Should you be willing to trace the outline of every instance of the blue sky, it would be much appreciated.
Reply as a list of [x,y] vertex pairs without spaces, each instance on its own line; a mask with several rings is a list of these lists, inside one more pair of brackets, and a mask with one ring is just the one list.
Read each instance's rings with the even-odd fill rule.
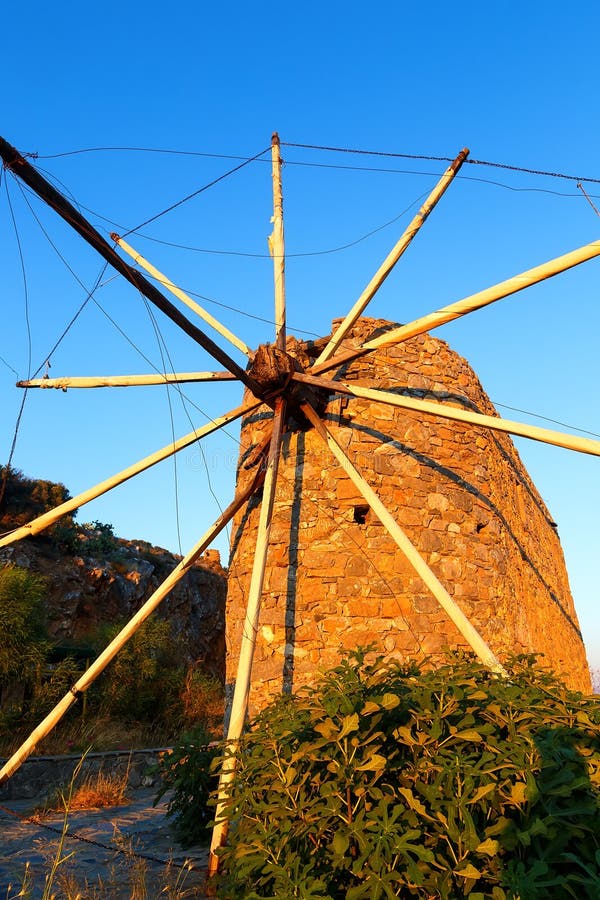
[[[320,4],[179,4],[166,11],[164,4],[134,2],[119,8],[31,3],[26,20],[14,5],[3,12],[4,87],[0,133],[22,151],[41,154],[36,164],[68,189],[100,228],[132,228],[236,164],[225,158],[120,151],[42,158],[93,146],[163,148],[246,157],[268,146],[274,129],[283,141],[436,156],[454,156],[466,144],[473,158],[598,179],[598,74],[592,39],[600,24],[597,4],[579,3],[576,18],[559,3],[499,3],[459,8],[440,3]],[[468,165],[368,310],[372,314],[404,322],[598,238],[600,221],[575,182]],[[286,269],[290,328],[326,334],[332,318],[347,311],[445,166],[439,162],[368,157],[284,148],[286,243],[290,255]],[[600,434],[597,391],[600,261],[594,261],[437,332],[469,360],[492,400]],[[265,255],[271,205],[270,165],[257,162],[142,230],[131,242],[177,283],[232,308],[206,306],[253,347],[272,336],[272,269]],[[230,385],[185,388],[198,410],[164,389],[29,393],[13,463],[28,474],[64,481],[74,494],[143,456],[197,425],[237,404],[240,394]],[[110,521],[121,536],[141,537],[176,550],[188,548],[231,498],[237,448],[235,428],[206,442],[204,456],[186,451],[178,459],[176,508],[173,464],[168,462],[82,510],[79,519]],[[598,542],[599,460],[519,439],[519,451],[558,524],[591,663],[600,669],[600,617],[595,562]],[[137,351],[90,302],[52,357],[50,375],[149,372],[138,351],[163,368],[155,328],[138,295],[115,278],[98,290],[97,299],[136,345]],[[34,369],[42,362],[85,296],[40,230],[16,184],[9,191],[24,261]],[[0,333],[0,459],[7,458],[20,399],[12,368],[23,378],[29,371],[24,289],[15,234],[4,183],[0,192],[2,321]],[[99,259],[48,210],[29,200],[45,229],[84,284],[91,288],[100,270]],[[215,368],[205,354],[157,314],[156,321],[177,370]],[[600,208],[600,185],[588,183],[585,189]],[[345,250],[338,250],[394,219],[398,220]],[[547,424],[499,406],[505,416]],[[158,241],[221,252],[188,251]]]

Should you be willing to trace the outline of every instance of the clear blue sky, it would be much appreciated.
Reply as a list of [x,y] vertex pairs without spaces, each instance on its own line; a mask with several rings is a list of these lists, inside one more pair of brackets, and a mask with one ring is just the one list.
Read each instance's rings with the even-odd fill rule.
[[[286,141],[452,157],[467,144],[473,158],[600,178],[597,56],[592,40],[600,24],[598,5],[587,1],[572,9],[556,2],[481,4],[461,8],[443,3],[216,4],[135,2],[118,7],[31,3],[26,12],[12,4],[3,12],[3,96],[0,134],[23,151],[40,153],[37,164],[66,187],[81,205],[129,229],[236,164],[228,159],[135,152],[106,152],[42,159],[50,155],[90,147],[148,147],[248,157],[268,146],[273,129]],[[600,220],[574,182],[469,165],[453,186],[368,311],[403,322],[600,237]],[[597,391],[600,261],[595,261],[437,332],[470,361],[492,400],[600,434]],[[272,269],[264,255],[272,205],[269,165],[256,163],[147,227],[132,243],[182,286],[234,308],[207,307],[252,346],[271,338],[272,319]],[[158,389],[29,393],[13,463],[28,474],[63,481],[74,494],[173,439],[167,393]],[[340,248],[397,217],[433,185],[444,163],[354,156],[285,148],[284,182],[287,250],[291,255]],[[516,444],[559,527],[591,664],[600,669],[600,618],[596,572],[600,460],[521,440]],[[349,248],[326,254],[290,256],[286,273],[290,327],[326,334],[332,318],[345,313],[410,218],[410,213]],[[14,182],[9,193],[24,257],[34,371],[86,296],[43,235]],[[12,368],[25,378],[29,369],[24,290],[16,241],[4,183],[0,192],[2,319],[0,338],[1,461],[7,458],[20,398]],[[81,511],[79,519],[112,522],[118,533],[178,549],[173,463],[167,463]],[[184,552],[214,519],[232,494],[237,447],[234,429],[205,443],[205,461],[194,451],[180,455],[177,474],[181,545]],[[51,375],[144,372],[151,368],[91,302],[52,357]],[[117,279],[98,290],[97,299],[155,366],[164,368],[152,323],[138,295]],[[229,385],[185,388],[202,413],[170,394],[176,436],[237,404],[239,393]],[[49,236],[89,288],[100,271],[99,258],[37,201],[30,201]],[[157,323],[178,370],[214,368],[209,358],[158,314]],[[237,251],[258,256],[184,251],[148,238],[215,251]],[[599,207],[600,184],[585,187]],[[329,166],[378,167],[386,172]],[[115,227],[92,214],[97,227]],[[498,406],[507,417],[524,417]]]

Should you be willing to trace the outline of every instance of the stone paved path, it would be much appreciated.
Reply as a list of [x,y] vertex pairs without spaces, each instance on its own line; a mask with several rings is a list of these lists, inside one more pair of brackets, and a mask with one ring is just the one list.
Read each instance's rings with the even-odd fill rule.
[[[70,838],[65,841],[63,855],[72,854],[68,860],[60,865],[52,885],[52,896],[59,900],[78,896],[75,890],[68,891],[68,884],[78,883],[81,900],[106,900],[128,900],[136,890],[131,885],[146,883],[147,893],[135,896],[201,898],[205,896],[202,888],[208,853],[207,849],[195,848],[183,852],[173,840],[166,817],[166,800],[154,808],[152,804],[155,790],[136,791],[130,804],[109,809],[90,811],[73,811],[69,817],[68,835],[77,834],[104,845],[109,849]],[[16,900],[23,881],[25,866],[29,864],[33,886],[30,900],[39,900],[43,894],[45,879],[57,852],[63,821],[61,814],[52,814],[43,818],[42,823],[22,822],[0,808],[0,900]],[[31,813],[31,801],[7,801],[5,805],[25,817]],[[180,894],[166,892],[165,886],[177,884],[181,887]],[[186,860],[200,871],[185,869]],[[159,861],[144,859],[144,855],[154,857]],[[120,847],[126,853],[112,852]],[[51,826],[58,834],[43,826]]]

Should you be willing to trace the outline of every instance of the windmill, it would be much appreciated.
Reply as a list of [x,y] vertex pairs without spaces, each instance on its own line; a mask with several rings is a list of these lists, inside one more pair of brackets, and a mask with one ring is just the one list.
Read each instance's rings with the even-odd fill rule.
[[[261,501],[258,528],[227,738],[230,747],[240,738],[246,717],[256,641],[282,443],[286,431],[299,427],[312,432],[343,471],[442,608],[483,663],[500,676],[506,674],[499,659],[412,543],[344,450],[320,410],[323,397],[333,393],[409,410],[423,416],[435,416],[599,456],[600,442],[410,396],[376,388],[367,388],[344,381],[344,366],[404,342],[600,255],[600,241],[593,242],[455,303],[349,347],[346,340],[380,287],[452,182],[468,155],[466,148],[456,157],[352,307],[314,359],[307,361],[290,351],[286,334],[285,256],[279,137],[274,134],[271,147],[274,215],[270,247],[274,265],[275,327],[273,342],[253,350],[138,254],[124,239],[113,233],[113,246],[8,143],[0,139],[0,151],[5,165],[43,199],[89,243],[119,273],[223,366],[221,371],[155,375],[44,379],[19,383],[22,387],[67,388],[237,380],[247,391],[244,403],[20,528],[0,540],[0,546],[34,535],[70,512],[229,423],[266,407],[270,422],[251,462],[252,475],[239,485],[235,498],[152,596],[2,768],[0,782],[9,777],[111,661],[125,643],[223,529],[252,498]],[[117,252],[117,247],[214,329],[246,359],[243,366],[193,322],[151,282]],[[214,831],[213,851],[223,842],[227,830],[223,820]],[[222,793],[234,776],[234,755],[221,778]]]

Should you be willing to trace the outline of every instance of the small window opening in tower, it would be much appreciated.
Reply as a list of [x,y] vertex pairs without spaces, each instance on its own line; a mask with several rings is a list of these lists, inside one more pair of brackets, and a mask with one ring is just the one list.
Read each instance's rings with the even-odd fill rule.
[[369,505],[358,505],[354,507],[353,516],[354,520],[357,524],[362,525],[366,524],[367,517],[369,510]]

